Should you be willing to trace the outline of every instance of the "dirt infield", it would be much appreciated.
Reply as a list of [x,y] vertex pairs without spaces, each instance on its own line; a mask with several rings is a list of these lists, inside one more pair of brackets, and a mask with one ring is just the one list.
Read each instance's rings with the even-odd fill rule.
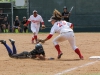
[[[75,33],[76,44],[80,49],[83,54],[85,59],[83,60],[79,60],[79,58],[77,54],[72,50],[68,42],[69,41],[67,41],[60,43],[61,49],[63,53],[63,55],[61,59],[56,59],[57,56],[57,52],[54,47],[52,41],[55,36],[59,34],[55,34],[52,38],[53,39],[48,40],[47,42],[43,44],[44,49],[46,53],[46,57],[54,57],[55,59],[56,60],[48,60],[44,61],[42,60],[24,59],[14,59],[9,57],[7,53],[6,49],[1,43],[0,46],[0,75],[56,75],[54,74],[63,75],[96,75],[96,74],[100,75],[100,61],[92,60],[89,59],[90,56],[100,56],[100,33]],[[0,34],[0,39],[2,39],[6,40],[7,44],[11,47],[11,45],[8,39],[11,38],[15,39],[16,41],[16,45],[18,53],[22,52],[23,51],[31,51],[34,47],[35,44],[31,44],[31,39],[32,33],[16,33],[18,34],[10,33],[6,33],[4,34]],[[41,33],[37,36],[40,38],[44,38],[49,34],[47,33]],[[90,64],[91,65],[87,65],[89,62]],[[57,74],[60,73],[63,72],[62,74]],[[92,61],[93,63],[92,65],[91,63]]]

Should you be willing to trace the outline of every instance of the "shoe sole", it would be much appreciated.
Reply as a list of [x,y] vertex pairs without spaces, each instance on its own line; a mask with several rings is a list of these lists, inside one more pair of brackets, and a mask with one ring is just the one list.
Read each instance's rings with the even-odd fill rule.
[[12,43],[15,43],[15,40],[11,39],[8,40]]

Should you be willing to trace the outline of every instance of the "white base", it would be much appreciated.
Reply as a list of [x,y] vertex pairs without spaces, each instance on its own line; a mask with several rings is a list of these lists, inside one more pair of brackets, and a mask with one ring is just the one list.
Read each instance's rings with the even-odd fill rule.
[[90,57],[88,58],[90,59],[100,59],[100,56],[92,56]]

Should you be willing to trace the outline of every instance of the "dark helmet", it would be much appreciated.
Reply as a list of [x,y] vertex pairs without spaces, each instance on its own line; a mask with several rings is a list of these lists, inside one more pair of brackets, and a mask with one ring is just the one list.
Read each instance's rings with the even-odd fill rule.
[[44,50],[42,45],[38,43],[39,44],[36,44],[35,48],[38,53],[42,53]]
[[44,47],[42,45],[38,43],[38,44],[35,45],[35,49],[39,49]]

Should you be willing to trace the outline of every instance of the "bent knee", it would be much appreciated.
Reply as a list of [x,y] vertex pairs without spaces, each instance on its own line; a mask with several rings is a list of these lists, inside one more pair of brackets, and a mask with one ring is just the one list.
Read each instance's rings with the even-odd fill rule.
[[54,38],[53,43],[55,45],[59,44],[58,43]]
[[73,46],[72,49],[75,50],[79,47],[76,46]]

